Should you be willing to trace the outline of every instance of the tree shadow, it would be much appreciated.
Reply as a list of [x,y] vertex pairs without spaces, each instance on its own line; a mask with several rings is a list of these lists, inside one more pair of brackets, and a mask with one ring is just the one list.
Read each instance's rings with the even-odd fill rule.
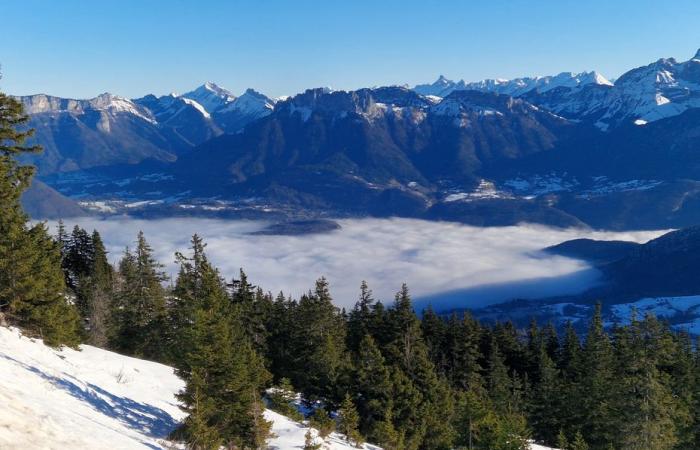
[[[10,361],[39,376],[56,387],[65,391],[75,398],[87,404],[98,412],[118,421],[128,428],[137,430],[148,437],[165,439],[180,424],[170,414],[154,406],[137,402],[129,398],[115,395],[93,384],[87,383],[83,388],[79,384],[68,379],[52,376],[33,366],[26,364],[0,352],[0,357]],[[141,443],[155,449],[159,447],[147,442]]]

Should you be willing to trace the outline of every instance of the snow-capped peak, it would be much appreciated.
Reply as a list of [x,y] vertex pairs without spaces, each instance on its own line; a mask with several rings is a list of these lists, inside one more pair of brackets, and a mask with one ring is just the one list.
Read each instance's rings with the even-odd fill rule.
[[88,108],[89,109],[104,111],[114,114],[121,113],[132,114],[142,119],[152,123],[156,123],[150,111],[138,105],[129,99],[108,93],[104,93],[92,99],[87,100]]
[[246,115],[259,116],[261,117],[270,113],[274,107],[276,100],[272,99],[257,91],[249,87],[242,95],[219,110],[218,113],[227,113],[235,111]]
[[511,80],[499,78],[489,79],[473,82],[467,82],[463,80],[455,82],[441,75],[434,83],[414,86],[414,90],[423,95],[430,95],[444,97],[456,90],[476,90],[484,92],[491,92],[513,96],[520,96],[534,90],[541,93],[560,87],[576,88],[591,84],[612,86],[612,83],[596,71],[578,73],[564,72],[554,76],[543,76],[516,78]]
[[199,104],[209,113],[213,113],[229,104],[235,100],[236,96],[229,91],[212,82],[207,82],[194,90],[186,93],[180,97],[196,101]]
[[700,50],[699,48],[692,59],[693,60],[700,60]]

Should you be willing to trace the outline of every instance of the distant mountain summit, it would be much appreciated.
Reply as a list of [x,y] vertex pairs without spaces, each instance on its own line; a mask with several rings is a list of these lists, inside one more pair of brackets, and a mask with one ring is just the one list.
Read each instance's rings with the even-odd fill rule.
[[158,97],[153,94],[133,100],[107,93],[85,100],[61,98],[42,94],[18,97],[31,117],[31,126],[36,129],[35,141],[45,148],[43,154],[28,156],[25,160],[37,165],[41,174],[79,170],[116,164],[134,164],[145,160],[174,161],[177,156],[202,143],[226,132],[235,133],[251,122],[271,113],[276,101],[249,88],[240,98],[210,81],[185,95],[172,94]]
[[204,107],[210,114],[224,107],[235,100],[236,100],[236,96],[229,91],[212,82],[206,82],[206,83],[193,90],[182,95],[179,97],[190,99],[195,101]]
[[418,85],[413,88],[418,93],[443,97],[456,90],[472,90],[492,92],[526,98],[529,102],[571,119],[589,122],[604,131],[627,124],[643,125],[665,118],[676,116],[689,109],[700,107],[700,49],[691,60],[679,62],[672,58],[664,58],[645,66],[630,70],[618,78],[614,84],[595,71],[576,74],[568,72],[553,76],[518,78],[512,80],[490,79],[476,82],[452,81],[440,76],[434,83]]
[[561,87],[571,88],[585,86],[590,84],[605,85],[613,85],[607,79],[595,71],[578,73],[564,72],[554,76],[526,77],[509,80],[505,79],[490,79],[474,82],[466,82],[462,80],[456,82],[448,79],[441,75],[434,83],[414,86],[415,91],[424,95],[433,95],[443,97],[457,90],[473,90],[485,92],[490,92],[518,97],[532,91],[544,92]]

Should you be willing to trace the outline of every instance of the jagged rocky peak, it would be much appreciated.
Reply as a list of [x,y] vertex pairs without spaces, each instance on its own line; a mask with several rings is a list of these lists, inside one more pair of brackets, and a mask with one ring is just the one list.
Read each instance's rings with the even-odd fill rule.
[[207,82],[192,91],[185,93],[181,97],[193,100],[203,106],[209,113],[213,113],[229,104],[235,100],[236,96],[226,89],[223,88],[212,82]]
[[256,115],[261,116],[270,113],[274,108],[277,101],[249,87],[243,94],[217,112],[221,114],[232,112],[237,112],[245,114]]

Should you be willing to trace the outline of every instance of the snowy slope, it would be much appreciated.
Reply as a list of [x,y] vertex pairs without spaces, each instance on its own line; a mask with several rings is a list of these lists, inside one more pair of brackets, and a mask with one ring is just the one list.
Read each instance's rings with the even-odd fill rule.
[[176,405],[174,394],[183,387],[182,381],[174,376],[172,368],[163,365],[127,357],[88,346],[82,346],[80,351],[69,349],[58,351],[45,346],[40,342],[24,337],[15,329],[0,328],[0,436],[0,449],[118,449],[163,448],[163,438],[176,427],[183,414]]
[[[81,346],[80,351],[69,349],[57,350],[44,346],[41,341],[22,336],[18,330],[0,327],[0,450],[62,450],[181,449],[185,447],[165,440],[168,435],[184,417],[177,405],[175,395],[185,384],[175,376],[172,367],[121,355],[89,346]],[[268,442],[269,448],[275,450],[287,450],[303,448],[308,427],[267,409],[265,419],[272,421],[272,436]],[[342,435],[333,432],[322,445],[324,450],[351,450],[356,448],[348,443]],[[382,450],[366,443],[362,448],[366,450]],[[533,444],[532,450],[549,450]]]
[[[53,449],[57,450],[100,449],[165,449],[182,448],[164,439],[184,417],[174,396],[183,386],[183,382],[175,376],[172,367],[128,357],[89,346],[81,346],[81,351],[69,349],[57,350],[44,346],[41,341],[23,337],[17,329],[0,328],[0,432],[0,449],[9,450]],[[265,411],[265,417],[273,422],[273,436],[268,443],[271,449],[285,450],[303,447],[308,428],[272,411]],[[355,448],[346,442],[341,435],[334,433],[326,441],[323,448],[331,450],[350,450]],[[364,445],[365,450],[382,450],[375,446]]]

